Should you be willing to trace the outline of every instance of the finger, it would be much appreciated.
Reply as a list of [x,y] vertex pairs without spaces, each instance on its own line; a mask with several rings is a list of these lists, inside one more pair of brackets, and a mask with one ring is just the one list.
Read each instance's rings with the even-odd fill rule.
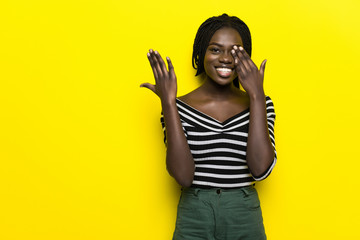
[[152,54],[152,50],[151,48],[148,54],[147,52],[147,56],[149,61],[154,75],[155,80],[156,84],[158,80],[158,75],[157,70],[155,66],[155,62],[154,61],[151,52]]
[[236,68],[236,70],[239,76],[240,75],[243,79],[246,75],[247,71],[245,67],[237,57],[235,60]]
[[235,50],[238,57],[241,62],[244,66],[247,72],[248,71],[252,71],[251,67],[248,62],[245,56],[242,51],[240,51],[241,46]]
[[264,75],[265,67],[267,60],[266,59],[262,61],[264,62],[261,63],[260,70],[260,74],[262,78],[263,79],[264,79]]
[[170,76],[172,79],[175,79],[176,77],[174,70],[173,64],[172,63],[169,57],[166,57],[168,64],[168,65]]
[[161,70],[164,76],[166,76],[168,73],[165,63],[162,58],[159,52],[155,51],[155,54]]
[[237,54],[236,53],[235,49],[234,48],[231,52],[233,56],[235,64],[235,68],[237,73],[243,75],[246,73],[246,69],[244,65],[240,60]]
[[244,59],[248,65],[252,70],[256,70],[254,69],[258,70],[258,69],[254,62],[253,62],[248,54],[243,47],[240,46],[239,49],[240,53],[243,55]]
[[157,51],[153,51],[151,54],[153,60],[155,65],[155,69],[156,68],[159,79],[160,80],[164,75],[162,69],[160,65],[159,60],[157,54],[158,56],[158,52]]
[[139,86],[142,87],[144,87],[149,89],[155,93],[157,92],[155,92],[156,90],[155,85],[148,83],[143,83]]

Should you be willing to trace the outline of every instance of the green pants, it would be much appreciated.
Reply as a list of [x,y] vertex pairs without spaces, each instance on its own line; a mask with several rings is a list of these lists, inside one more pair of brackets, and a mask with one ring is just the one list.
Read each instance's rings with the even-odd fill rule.
[[264,228],[260,203],[256,189],[252,186],[248,186],[240,188],[227,190],[214,188],[213,189],[183,188],[178,206],[176,225],[173,240],[262,240],[266,239]]

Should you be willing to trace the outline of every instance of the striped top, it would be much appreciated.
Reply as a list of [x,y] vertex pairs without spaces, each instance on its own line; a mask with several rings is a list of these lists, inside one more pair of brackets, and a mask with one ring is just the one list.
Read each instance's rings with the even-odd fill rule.
[[[231,117],[225,121],[221,122],[192,107],[177,98],[176,100],[177,107],[184,132],[195,163],[195,172],[192,187],[207,188],[235,188],[252,185],[256,181],[264,180],[270,173],[276,164],[277,156],[275,148],[274,129],[275,113],[273,103],[270,97],[266,96],[266,102],[267,120],[270,139],[274,149],[275,157],[272,163],[262,176],[252,176],[248,168],[246,160],[246,153],[250,111],[249,108]],[[161,122],[164,133],[164,141],[166,144],[166,130],[163,115],[161,115]]]

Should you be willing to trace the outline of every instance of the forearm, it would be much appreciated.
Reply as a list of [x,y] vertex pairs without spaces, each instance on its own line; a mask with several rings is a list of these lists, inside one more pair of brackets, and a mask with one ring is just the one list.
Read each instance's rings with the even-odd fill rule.
[[164,119],[166,128],[167,150],[166,157],[166,161],[167,169],[170,175],[174,177],[179,184],[185,187],[189,187],[192,183],[194,175],[195,164],[183,130],[177,108],[175,99],[170,101],[162,101],[162,106]]
[[270,140],[268,126],[267,122],[266,103],[264,94],[259,94],[256,96],[250,96],[250,117],[248,137],[247,150],[247,163],[249,168],[251,172],[254,176],[260,176],[269,168],[273,161],[275,156],[274,149]]

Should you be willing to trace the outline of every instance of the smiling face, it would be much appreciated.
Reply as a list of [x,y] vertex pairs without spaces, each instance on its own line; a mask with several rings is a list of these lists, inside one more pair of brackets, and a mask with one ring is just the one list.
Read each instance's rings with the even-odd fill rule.
[[225,27],[220,29],[215,32],[210,41],[204,57],[204,67],[206,75],[208,80],[213,80],[216,84],[224,86],[232,83],[232,82],[237,76],[236,72],[234,68],[234,60],[231,54],[231,50],[233,49],[233,46],[243,46],[243,43],[239,33],[234,29],[229,27]]

